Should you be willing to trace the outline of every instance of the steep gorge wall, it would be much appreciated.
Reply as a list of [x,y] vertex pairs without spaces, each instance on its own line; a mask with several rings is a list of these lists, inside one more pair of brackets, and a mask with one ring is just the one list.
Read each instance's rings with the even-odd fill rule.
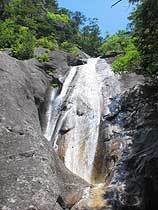
[[[150,210],[154,210],[158,208],[158,202],[157,198],[158,190],[158,152],[158,128],[157,130],[158,122],[157,123],[158,115],[158,103],[157,105],[158,97],[158,86],[157,80],[146,83],[134,89],[134,88],[128,92],[123,96],[122,107],[123,111],[127,113],[127,119],[125,127],[126,131],[131,133],[132,139],[132,143],[133,141],[131,152],[126,162],[127,177],[126,180],[127,187],[125,191],[124,196],[123,208],[135,209]],[[135,196],[135,200],[131,199]]]
[[45,92],[49,84],[49,78],[42,69],[38,67],[39,63],[34,60],[24,61],[19,61],[9,56],[4,53],[0,52],[0,210],[20,210],[24,209],[29,210],[51,210],[59,210],[66,207],[70,207],[81,198],[83,190],[87,184],[87,183],[78,177],[73,175],[70,171],[66,169],[64,165],[59,159],[42,134],[40,125],[38,109],[39,105],[44,100]]
[[[104,162],[102,170],[107,175],[106,180],[105,194],[104,196],[107,202],[107,208],[117,210],[154,210],[158,208],[157,196],[158,190],[158,182],[157,184],[158,176],[157,164],[158,158],[157,154],[158,148],[157,149],[158,141],[157,128],[158,108],[157,103],[158,91],[157,80],[153,81],[149,81],[135,86],[123,92],[111,99],[110,107],[111,111],[108,115],[104,116],[101,126],[100,139],[104,140],[101,145],[104,149],[103,153],[99,156]],[[107,136],[108,125],[113,128],[110,136]],[[123,75],[123,80],[126,84],[127,80]],[[119,126],[120,130],[114,129]],[[136,81],[136,79],[132,78]]]
[[[60,61],[60,66],[51,59],[48,63],[40,64],[36,60],[23,61],[19,61],[5,54],[0,52],[0,170],[0,210],[60,210],[65,209],[82,210],[111,209],[118,210],[156,210],[158,205],[157,200],[158,187],[157,156],[157,120],[158,116],[157,103],[158,98],[157,89],[157,81],[143,84],[144,78],[135,74],[114,75],[109,65],[102,59],[99,60],[96,66],[97,77],[99,84],[104,84],[100,87],[103,99],[100,103],[101,109],[99,136],[97,148],[93,165],[93,178],[96,183],[104,183],[104,185],[100,185],[89,188],[89,185],[83,180],[66,169],[63,163],[58,157],[47,140],[43,137],[39,117],[40,104],[44,102],[45,93],[51,81],[59,84],[59,88],[69,71],[68,60],[66,53],[53,53],[53,57],[56,55]],[[86,116],[88,108],[85,105],[84,96],[85,92],[80,92],[79,87],[77,90],[79,97],[81,96],[83,104],[77,100],[77,111],[75,111],[80,118]],[[65,140],[65,135],[69,141],[72,136],[69,133],[69,125],[71,128],[71,120],[69,115],[60,131],[59,139],[59,146],[61,145],[60,139]],[[53,77],[45,73],[45,70],[56,68]],[[87,193],[86,195],[84,189],[88,189]],[[62,64],[65,67],[62,72]],[[83,123],[81,126],[86,129]],[[89,122],[85,120],[85,124]],[[81,82],[86,78],[84,77]]]

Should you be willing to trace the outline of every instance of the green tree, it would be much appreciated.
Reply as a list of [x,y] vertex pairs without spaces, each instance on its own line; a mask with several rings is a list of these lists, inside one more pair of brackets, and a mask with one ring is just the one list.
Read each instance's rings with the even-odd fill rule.
[[124,50],[124,55],[123,55],[119,57],[113,62],[112,67],[114,72],[121,72],[125,71],[127,72],[131,72],[135,71],[139,73],[140,69],[140,54],[137,49],[135,45],[134,44],[133,42],[132,44],[132,39],[131,41],[128,45]]
[[52,33],[54,29],[54,25],[52,26],[48,17],[48,14],[51,13],[56,12],[57,8],[57,4],[55,0],[49,1],[51,0],[35,0],[37,1],[31,0],[8,0],[8,3],[5,3],[5,8],[3,14],[6,20],[8,18],[14,20],[15,24],[16,24],[27,27],[35,34],[36,32],[37,36],[39,36],[43,35],[43,33],[47,34],[47,33],[51,34]]
[[125,48],[126,48],[131,41],[131,36],[129,32],[123,31],[118,31],[117,33],[111,36],[108,35],[106,38],[103,42],[100,48],[99,49],[100,53],[102,56],[106,56],[108,54],[115,52],[117,54],[124,53]]
[[16,38],[16,33],[17,27],[14,22],[14,21],[10,19],[6,19],[5,21],[1,21],[0,24],[0,48],[10,48],[11,46],[14,42]]
[[19,29],[19,31],[17,35],[17,37],[15,41],[12,45],[12,50],[13,56],[19,59],[28,59],[33,57],[34,50],[35,44],[35,38],[32,33],[28,30],[28,28],[21,26]]
[[[58,5],[56,0],[5,0],[0,0],[0,48],[12,48],[14,56],[23,59],[30,58],[32,54],[32,47],[35,46],[34,41],[36,37],[36,46],[42,46],[52,50],[60,47],[75,54],[77,53],[78,47],[93,56],[98,55],[98,48],[100,45],[101,41],[99,28],[95,20],[92,20],[87,26],[85,17],[80,11],[72,12],[66,9],[58,9]],[[28,55],[25,54],[27,48],[26,43],[25,45],[27,39],[31,51],[28,50]],[[33,41],[31,44],[31,36]],[[21,38],[23,33],[23,39]],[[24,47],[24,50],[21,48]]]
[[100,35],[100,31],[99,27],[97,23],[97,19],[93,18],[95,19],[90,20],[89,24],[83,27],[81,31],[79,45],[86,53],[92,56],[98,56],[99,52],[99,47],[101,46],[102,38]]
[[129,19],[132,21],[132,28],[134,32],[134,36],[138,37],[137,38],[137,42],[136,43],[140,52],[141,58],[141,65],[144,72],[147,72],[152,75],[157,73],[158,71],[158,41],[157,43],[158,35],[158,1],[156,0],[141,0],[136,9],[132,14]]
[[43,37],[39,38],[36,42],[36,46],[39,47],[41,46],[42,47],[46,48],[50,50],[53,50],[58,49],[58,44],[56,39],[55,38],[54,34],[52,34],[52,35],[47,37]]
[[112,65],[113,69],[114,72],[133,71],[140,71],[140,54],[135,44],[135,38],[132,37],[131,33],[124,31],[120,31],[115,34],[111,36],[108,35],[106,39],[104,41],[99,50],[100,50],[100,54],[103,56],[109,55],[114,53],[118,56],[115,59],[115,60]]

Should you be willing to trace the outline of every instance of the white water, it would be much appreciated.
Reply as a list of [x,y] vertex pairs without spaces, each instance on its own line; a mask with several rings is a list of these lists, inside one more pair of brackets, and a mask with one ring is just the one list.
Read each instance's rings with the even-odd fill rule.
[[[73,103],[71,112],[68,119],[74,119],[75,123],[75,127],[66,135],[66,139],[68,140],[65,155],[65,165],[74,173],[78,175],[83,178],[89,182],[91,181],[93,166],[98,139],[99,132],[100,118],[100,91],[99,85],[97,79],[96,68],[96,64],[99,59],[89,59],[87,64],[79,68],[77,81],[72,94],[70,101]],[[77,115],[76,113],[80,113]]]
[[[110,111],[108,106],[111,102],[110,99],[120,91],[120,84],[117,76],[112,71],[110,66],[105,61],[98,58],[92,58],[88,59],[88,63],[84,65],[72,68],[63,85],[61,92],[58,96],[54,97],[54,90],[52,90],[51,100],[49,102],[47,116],[48,121],[46,131],[44,134],[47,139],[52,142],[56,151],[64,162],[67,168],[90,183],[92,180],[94,163],[98,141],[100,121],[102,113],[109,114]],[[114,128],[109,127],[108,132],[111,136]],[[59,133],[61,129],[66,131],[63,136]]]
[[51,141],[56,125],[57,121],[59,117],[62,105],[67,92],[70,85],[72,81],[75,76],[76,72],[76,67],[73,67],[70,72],[65,81],[63,85],[63,87],[60,94],[57,96],[56,97],[55,90],[52,88],[50,99],[51,98],[50,102],[49,100],[48,108],[47,113],[46,111],[48,121],[47,122],[46,129],[44,133],[44,136],[48,139],[46,140]]
[[51,108],[55,106],[55,102],[57,95],[58,89],[56,88],[52,88],[48,91],[50,91],[50,94],[48,100],[48,106],[46,114],[46,125],[47,123],[46,128],[44,132],[44,136],[48,139],[49,142],[51,139],[51,129],[49,129],[53,126],[51,124],[52,120],[53,115],[52,117],[52,115],[53,109]]
[[[122,193],[124,192],[126,181],[125,161],[130,150],[131,141],[131,137],[125,134],[123,129],[119,123],[114,124],[106,120],[107,115],[112,117],[115,112],[119,111],[119,106],[115,107],[114,103],[118,99],[117,95],[128,89],[138,83],[142,81],[142,79],[136,75],[118,75],[114,74],[109,64],[103,59],[89,58],[87,64],[71,68],[60,93],[57,89],[51,88],[48,97],[46,100],[46,110],[44,124],[45,131],[44,134],[47,139],[52,142],[56,151],[69,170],[86,180],[87,182],[95,184],[92,188],[89,187],[85,189],[85,192],[82,198],[83,203],[78,202],[79,206],[78,209],[87,209],[87,205],[91,209],[100,209],[106,206],[108,210],[112,208],[110,201],[111,201],[111,195],[117,200],[116,198],[118,190]],[[105,188],[110,197],[104,200]],[[115,156],[116,154],[117,164],[111,157]],[[104,183],[108,175],[109,182]],[[107,153],[109,156],[109,160],[107,160]],[[111,181],[109,178],[109,173],[111,176]]]
[[104,115],[106,115],[110,113],[109,106],[110,102],[111,104],[111,99],[115,96],[121,92],[121,84],[119,80],[120,78],[121,77],[113,72],[111,67],[104,59],[100,59],[98,63],[96,69],[97,67],[97,73],[99,74],[99,78],[101,78],[102,82],[101,81],[102,86],[101,89],[102,87],[103,100],[104,107],[102,108],[104,109],[103,111]]
[[[98,77],[96,70],[96,65],[99,59],[97,58],[88,59],[88,63],[84,65],[70,68],[71,70],[64,83],[60,94],[56,95],[54,89],[50,90],[51,92],[48,102],[46,114],[46,122],[44,135],[47,139],[53,143],[55,150],[59,153],[61,147],[64,148],[63,157],[66,167],[76,174],[83,178],[89,182],[91,182],[92,173],[93,169],[93,164],[95,156],[99,133],[100,118],[101,112],[101,95],[100,91],[101,87],[100,83],[101,81]],[[59,131],[64,128],[70,131],[61,136]]]

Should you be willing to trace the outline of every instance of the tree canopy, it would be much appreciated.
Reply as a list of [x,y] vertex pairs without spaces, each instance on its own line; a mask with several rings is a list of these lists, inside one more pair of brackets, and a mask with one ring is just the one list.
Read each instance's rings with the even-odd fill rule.
[[[158,69],[158,41],[157,43],[158,35],[158,0],[129,0],[129,4],[130,3],[136,4],[135,8],[129,18],[130,22],[131,20],[129,35],[128,37],[126,33],[122,34],[117,33],[109,37],[105,40],[100,48],[101,55],[104,55],[111,51],[116,51],[114,52],[122,51],[122,55],[121,55],[114,61],[113,66],[114,71],[138,71],[138,70],[142,73],[147,74],[153,76],[157,75]],[[120,0],[115,2],[112,6],[117,6],[117,4],[124,0]]]
[[130,17],[129,17],[132,22],[132,26],[133,36],[137,37],[136,42],[136,44],[140,53],[141,59],[141,66],[144,72],[146,72],[150,74],[151,75],[155,75],[158,71],[158,20],[158,1],[156,0],[141,0],[137,6],[137,7]]
[[[33,51],[35,46],[40,46],[45,47],[51,50],[59,48],[69,51],[76,54],[77,48],[81,49],[86,52],[93,56],[97,55],[97,50],[100,44],[101,40],[100,35],[100,31],[96,20],[91,20],[87,21],[87,19],[80,11],[72,12],[64,8],[58,8],[58,4],[56,0],[5,0],[0,0],[0,48],[11,48],[14,56],[20,59],[27,59],[33,57]],[[29,46],[29,52],[27,46]]]
[[[108,35],[104,40],[100,35],[100,30],[96,19],[87,19],[80,11],[72,12],[65,8],[59,8],[56,0],[0,0],[0,49],[10,48],[12,52],[12,55],[20,59],[27,59],[33,57],[34,48],[40,46],[44,47],[50,50],[58,49],[62,49],[75,55],[77,55],[79,48],[92,56],[97,56],[101,55],[104,56],[114,51],[118,56],[113,65],[113,69],[118,72],[123,71],[140,71],[146,74],[157,75],[158,70],[158,11],[158,0],[129,0],[129,3],[136,4],[135,8],[129,18],[131,27],[129,31],[120,31],[113,35]],[[116,6],[120,1],[118,1],[112,6]]]

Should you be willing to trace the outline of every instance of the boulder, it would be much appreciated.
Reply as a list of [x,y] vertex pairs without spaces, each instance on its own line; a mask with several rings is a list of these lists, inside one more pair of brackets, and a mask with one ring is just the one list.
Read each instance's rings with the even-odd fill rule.
[[[71,66],[73,66],[82,65],[86,63],[86,58],[87,60],[88,56],[82,52],[82,55],[80,52],[78,56],[76,56],[76,57],[69,53],[63,51],[57,50],[53,51],[49,51],[49,60],[48,62],[44,62],[40,64],[39,63],[39,67],[45,70],[47,74],[52,76],[57,79],[62,83],[68,74],[69,71]],[[41,48],[36,48],[34,54],[37,58],[38,57],[49,50],[46,49],[44,48],[39,47]]]

